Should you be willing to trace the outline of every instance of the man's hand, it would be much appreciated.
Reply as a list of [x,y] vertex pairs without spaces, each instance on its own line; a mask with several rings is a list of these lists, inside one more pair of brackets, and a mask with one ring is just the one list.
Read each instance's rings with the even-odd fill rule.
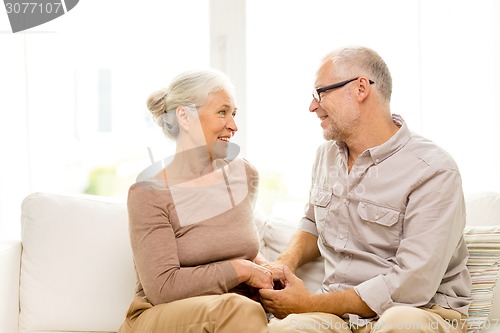
[[260,291],[261,301],[267,311],[273,314],[277,318],[281,319],[292,313],[300,313],[308,311],[308,303],[310,294],[305,286],[303,281],[293,274],[286,265],[283,269],[283,275],[284,289],[280,290],[269,290],[261,289]]
[[284,289],[280,290],[266,290],[262,289],[259,291],[261,302],[266,310],[271,313],[277,318],[281,319],[292,313],[319,312],[331,313],[340,316],[347,313],[357,314],[362,317],[369,318],[377,315],[357,294],[353,288],[345,290],[318,294],[310,294],[303,281],[293,274],[287,266],[283,267],[284,283]]

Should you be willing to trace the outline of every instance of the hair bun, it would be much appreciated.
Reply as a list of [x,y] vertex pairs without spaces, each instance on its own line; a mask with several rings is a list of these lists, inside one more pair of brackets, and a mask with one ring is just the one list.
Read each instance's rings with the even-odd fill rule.
[[166,108],[166,97],[167,93],[166,89],[162,89],[153,93],[148,97],[147,102],[147,106],[148,110],[152,113],[153,117],[156,118],[167,111]]

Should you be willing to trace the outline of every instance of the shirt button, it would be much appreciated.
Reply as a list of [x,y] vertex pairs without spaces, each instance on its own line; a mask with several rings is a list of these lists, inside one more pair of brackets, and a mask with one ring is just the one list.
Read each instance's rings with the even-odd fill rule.
[[380,217],[377,215],[374,216],[375,220],[379,220]]
[[379,161],[381,160],[377,158],[375,161],[377,163],[381,162]]

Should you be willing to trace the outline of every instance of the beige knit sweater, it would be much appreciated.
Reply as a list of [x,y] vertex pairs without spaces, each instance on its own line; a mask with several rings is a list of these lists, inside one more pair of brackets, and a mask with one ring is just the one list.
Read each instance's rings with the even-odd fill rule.
[[254,222],[253,211],[258,188],[258,175],[256,169],[243,159],[235,159],[223,168],[215,171],[212,175],[188,182],[169,186],[157,176],[152,179],[139,182],[130,187],[128,199],[128,208],[130,237],[137,277],[136,297],[143,298],[153,305],[195,296],[226,293],[236,287],[238,283],[237,275],[229,261],[236,258],[253,260],[259,251],[259,241]]

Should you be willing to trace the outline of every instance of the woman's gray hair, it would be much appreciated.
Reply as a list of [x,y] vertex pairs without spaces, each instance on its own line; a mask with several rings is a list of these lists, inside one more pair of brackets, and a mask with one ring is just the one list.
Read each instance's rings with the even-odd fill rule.
[[147,106],[155,121],[162,129],[165,135],[169,138],[175,140],[179,133],[179,128],[175,110],[180,106],[188,107],[194,105],[198,106],[204,104],[208,99],[210,94],[216,93],[220,91],[224,91],[234,98],[234,88],[228,77],[223,73],[214,69],[203,69],[184,72],[173,79],[171,83],[167,88],[161,89],[153,93],[148,97]]
[[389,70],[385,62],[380,56],[380,55],[370,48],[357,46],[351,46],[338,49],[328,54],[325,59],[330,59],[334,65],[334,72],[342,79],[349,79],[360,76],[365,76],[374,81],[379,92],[382,98],[389,102],[391,98],[392,90],[392,78]]

